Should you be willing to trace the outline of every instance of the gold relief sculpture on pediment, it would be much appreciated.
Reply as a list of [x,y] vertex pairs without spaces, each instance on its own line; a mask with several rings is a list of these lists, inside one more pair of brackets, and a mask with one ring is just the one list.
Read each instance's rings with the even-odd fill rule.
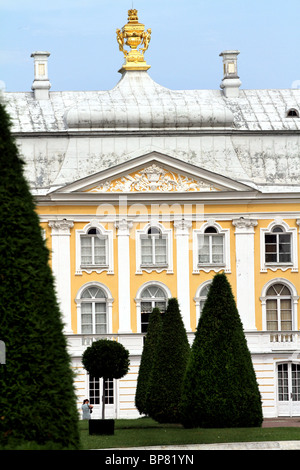
[[88,192],[142,192],[171,192],[175,191],[179,192],[198,191],[217,191],[221,190],[208,182],[198,179],[191,178],[187,176],[164,169],[155,164],[153,164],[142,170],[121,177],[114,180],[108,180],[100,184],[93,188],[88,190]]

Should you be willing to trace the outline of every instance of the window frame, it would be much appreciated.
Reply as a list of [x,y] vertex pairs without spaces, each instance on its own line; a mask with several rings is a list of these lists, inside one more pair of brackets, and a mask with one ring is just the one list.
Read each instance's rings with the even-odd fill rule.
[[[110,291],[104,284],[97,282],[91,282],[84,284],[79,290],[75,299],[75,302],[77,306],[77,333],[88,337],[90,336],[94,337],[99,335],[104,336],[112,333],[112,309],[113,299]],[[83,299],[82,295],[85,290],[86,289],[94,287],[100,289],[105,292],[106,298],[106,333],[96,333],[94,328],[95,324],[95,317],[92,321],[93,328],[92,329],[92,333],[82,333],[82,304],[89,303],[89,299]],[[96,315],[97,312],[92,308],[92,315]],[[91,299],[91,301],[95,300],[95,304],[97,299]],[[97,303],[105,303],[100,301]]]
[[165,294],[166,306],[167,308],[168,300],[168,299],[172,297],[170,289],[164,284],[162,282],[158,281],[150,281],[145,283],[138,289],[138,290],[137,294],[135,298],[136,306],[137,329],[137,333],[142,333],[141,309],[141,305],[144,300],[145,302],[145,298],[142,298],[142,292],[147,288],[152,287],[154,286],[159,288],[162,289]]
[[196,328],[200,319],[204,303],[206,300],[207,296],[201,295],[203,289],[211,288],[210,287],[212,283],[212,279],[204,282],[198,287],[194,299],[196,307]]
[[[83,272],[90,273],[94,272],[99,273],[105,271],[109,274],[114,274],[113,243],[113,230],[107,230],[100,224],[98,220],[92,220],[81,230],[75,230],[76,242],[76,268],[75,275],[82,275]],[[89,264],[82,264],[82,238],[92,237],[90,238],[93,240],[96,236],[106,240],[105,248],[106,256],[105,264],[95,264],[97,263]],[[91,229],[95,229],[98,233],[90,236],[88,233]],[[96,252],[92,249],[93,261]],[[94,240],[91,245],[94,245]]]
[[[275,271],[279,269],[285,271],[291,268],[291,272],[298,272],[297,237],[297,228],[291,227],[285,222],[281,218],[277,218],[269,224],[268,227],[262,228],[260,230],[260,238],[261,260],[261,272],[267,272],[268,270]],[[290,261],[280,261],[279,258],[280,253],[279,246],[280,245],[279,240],[279,235],[289,235],[290,239]],[[266,257],[267,253],[266,248],[267,244],[266,241],[266,235],[276,235],[276,251],[277,261],[266,261]],[[282,232],[273,232],[278,227],[282,228]]]
[[[296,330],[297,320],[298,301],[299,299],[295,286],[291,282],[286,279],[282,278],[274,278],[265,284],[262,290],[262,294],[260,299],[262,306],[262,323],[263,331],[267,332],[272,330],[267,330],[267,300],[270,300],[271,296],[267,296],[268,291],[272,286],[277,284],[281,284],[289,289],[290,293],[291,305],[291,311],[292,331]],[[280,329],[275,331],[281,331]],[[279,319],[276,320],[279,321]]]
[[89,401],[91,405],[95,406],[102,405],[103,390],[104,380],[106,380],[105,397],[105,405],[115,405],[115,399],[116,401],[115,395],[116,387],[115,380],[113,379],[96,378],[88,375],[88,391]]
[[[157,222],[151,222],[153,223],[148,223],[141,229],[136,230],[136,274],[140,274],[144,271],[149,273],[155,271],[158,273],[165,271],[168,273],[173,273],[173,232],[171,228],[169,229],[165,228],[161,223]],[[152,263],[147,264],[142,262],[142,239],[145,239],[149,236],[148,232],[151,229],[157,229],[160,233],[159,237],[166,240],[166,263]],[[150,235],[152,240],[151,246],[152,248],[152,256],[155,249],[155,242],[153,245],[153,240],[158,236],[154,234]]]
[[[210,219],[205,223],[204,223],[200,229],[193,229],[193,274],[199,274],[201,270],[207,272],[211,271],[218,272],[222,270],[227,273],[231,273],[230,252],[230,229],[226,229],[222,228],[220,224],[216,223],[214,219]],[[211,245],[213,235],[214,236],[222,237],[223,241],[222,247],[223,249],[223,258],[222,262],[212,262],[211,256],[209,262],[199,263],[199,240],[203,237],[207,237]],[[215,229],[216,233],[209,233],[205,231],[210,228]]]

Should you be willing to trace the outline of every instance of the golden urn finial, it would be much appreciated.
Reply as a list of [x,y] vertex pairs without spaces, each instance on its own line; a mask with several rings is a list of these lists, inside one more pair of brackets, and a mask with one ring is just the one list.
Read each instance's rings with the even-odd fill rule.
[[[146,31],[144,25],[138,22],[137,9],[130,9],[128,12],[128,23],[123,26],[122,30],[118,29],[116,30],[117,36],[117,42],[118,42],[120,51],[123,52],[126,61],[120,71],[121,73],[126,70],[147,70],[151,67],[145,62],[144,53],[148,48],[151,37],[151,28]],[[124,48],[125,44],[130,47],[129,52]],[[139,45],[141,48],[137,49]]]

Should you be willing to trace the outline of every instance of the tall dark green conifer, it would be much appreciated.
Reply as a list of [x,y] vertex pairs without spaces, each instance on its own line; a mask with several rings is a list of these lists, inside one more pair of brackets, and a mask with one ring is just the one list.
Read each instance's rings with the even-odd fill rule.
[[168,307],[163,317],[162,328],[156,349],[153,367],[148,387],[147,403],[148,413],[150,417],[161,423],[175,423],[180,421],[180,406],[183,376],[184,376],[190,349],[185,328],[182,319],[177,299],[173,298],[168,300]]
[[214,278],[208,294],[196,332],[183,384],[183,391],[181,408],[182,412],[182,423],[187,427],[260,427],[262,422],[262,412],[261,399],[251,358],[242,326],[230,285],[225,274],[217,274]]
[[78,418],[72,372],[60,312],[56,298],[52,273],[48,263],[49,253],[44,242],[32,195],[23,174],[23,164],[10,131],[9,117],[5,110],[4,106],[0,104],[0,275],[0,340],[6,344],[6,365],[0,365],[0,445],[6,445],[30,442],[54,448],[79,448]]
[[148,388],[148,384],[153,366],[153,362],[158,341],[158,339],[161,333],[162,319],[162,314],[158,308],[154,308],[149,318],[149,322],[140,364],[135,399],[135,404],[140,414],[148,414],[147,404]]

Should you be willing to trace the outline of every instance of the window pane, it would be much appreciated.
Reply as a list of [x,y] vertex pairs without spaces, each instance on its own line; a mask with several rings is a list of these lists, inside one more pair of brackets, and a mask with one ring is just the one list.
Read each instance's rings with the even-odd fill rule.
[[147,238],[141,238],[141,260],[142,264],[151,264],[153,263],[152,256],[152,241],[151,237]]
[[155,263],[160,264],[166,264],[167,260],[167,242],[165,238],[159,238],[155,239]]
[[267,300],[266,304],[267,316],[267,330],[278,330],[278,318],[277,305],[277,301],[275,300]]
[[141,302],[141,312],[144,313],[148,312],[152,312],[152,302]]
[[84,264],[92,264],[92,238],[90,237],[81,237],[81,263]]
[[223,236],[217,235],[219,236],[212,236],[212,263],[223,263]]
[[166,303],[164,302],[155,302],[155,307],[159,309],[162,312],[160,313],[164,313],[166,309]]
[[292,317],[291,304],[291,300],[287,299],[283,299],[280,301],[281,315],[281,330],[286,331],[291,331],[292,329]]
[[94,242],[94,252],[95,264],[97,264],[101,265],[106,264],[106,239],[104,238],[95,237]]
[[198,262],[201,264],[210,262],[209,255],[209,236],[199,236],[198,239],[198,245],[199,249]]

